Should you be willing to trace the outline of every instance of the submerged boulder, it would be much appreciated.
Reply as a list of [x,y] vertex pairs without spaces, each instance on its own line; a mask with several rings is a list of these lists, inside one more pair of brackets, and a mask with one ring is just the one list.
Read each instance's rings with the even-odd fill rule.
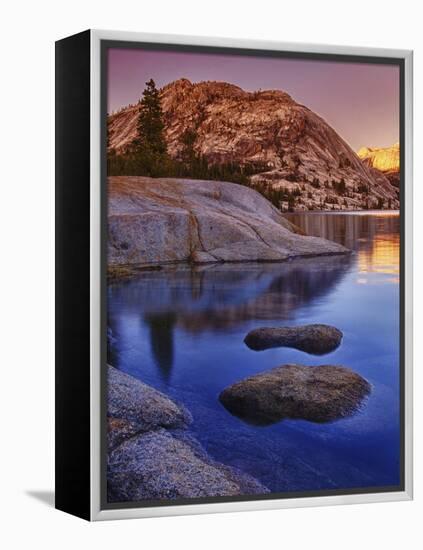
[[235,471],[228,467],[211,460],[205,452],[198,452],[198,442],[195,448],[162,428],[154,431],[138,435],[124,442],[109,454],[108,469],[108,502],[117,502],[147,500],[225,496],[269,493],[268,489],[249,476]]
[[279,328],[265,327],[256,329],[249,332],[244,341],[249,348],[257,351],[275,347],[290,347],[313,354],[324,354],[334,350],[340,345],[343,335],[339,329],[328,325],[320,324],[312,324],[303,326],[289,327],[277,327]]
[[298,419],[303,419],[315,422],[327,422],[348,416],[355,412],[364,398],[371,392],[371,385],[358,374],[347,368],[340,366],[325,365],[312,367],[293,364],[286,364],[248,378],[234,384],[222,391],[219,397],[222,404],[233,414],[252,424],[265,425],[272,424],[285,418]]

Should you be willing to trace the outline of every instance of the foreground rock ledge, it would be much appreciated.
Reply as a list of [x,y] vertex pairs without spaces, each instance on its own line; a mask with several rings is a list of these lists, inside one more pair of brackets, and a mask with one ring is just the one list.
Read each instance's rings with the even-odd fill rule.
[[108,370],[108,502],[119,502],[145,500],[262,494],[270,492],[261,483],[245,473],[215,461],[208,455],[199,442],[188,433],[186,429],[192,418],[190,413],[181,405],[177,404],[162,393],[109,365]]
[[162,393],[113,367],[108,366],[108,396],[107,400],[109,424],[109,446],[113,446],[120,441],[134,433],[143,432],[162,427],[167,428],[183,428],[192,422],[192,416],[183,406],[178,405]]
[[192,446],[174,436],[163,428],[149,433],[139,435],[126,441],[110,453],[108,468],[108,481],[109,501],[132,501],[154,499],[194,498],[212,496],[231,496],[243,494],[262,494],[270,492],[257,481],[245,474],[241,474],[221,464],[214,462],[205,453],[198,450],[198,445]]
[[315,422],[327,422],[348,416],[355,412],[364,398],[371,392],[371,385],[358,374],[347,368],[340,366],[325,365],[312,367],[293,364],[286,364],[238,382],[227,388],[220,394],[219,398],[222,404],[233,414],[252,424],[265,425],[272,424],[285,418],[298,419],[303,419]]
[[118,266],[151,266],[179,262],[199,263],[257,261],[281,261],[296,257],[349,253],[346,248],[336,243],[320,238],[299,234],[300,230],[294,226],[266,199],[253,189],[233,183],[214,181],[120,176],[108,178],[108,263],[114,270]]
[[331,352],[340,345],[343,335],[340,330],[332,326],[321,324],[312,324],[303,326],[289,327],[277,327],[279,328],[266,327],[253,330],[248,333],[244,341],[249,348],[258,351],[276,347],[291,347],[312,354],[323,354]]

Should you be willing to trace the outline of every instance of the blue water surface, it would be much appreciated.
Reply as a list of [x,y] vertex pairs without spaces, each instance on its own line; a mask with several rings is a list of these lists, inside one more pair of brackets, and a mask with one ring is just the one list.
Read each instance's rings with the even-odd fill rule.
[[[352,255],[300,259],[282,263],[216,264],[193,268],[182,265],[142,273],[134,279],[108,285],[108,322],[113,338],[108,353],[111,364],[151,385],[186,406],[195,418],[190,430],[214,459],[253,475],[274,492],[361,488],[398,485],[400,481],[399,370],[399,218],[397,213],[368,212],[343,214],[315,213],[293,214],[291,220],[311,234],[336,240],[354,251]],[[219,402],[218,395],[227,385],[276,366],[292,362],[306,365],[335,364],[347,366],[365,377],[372,384],[372,392],[356,414],[348,418],[324,424],[298,420],[285,420],[269,426],[253,426],[230,414]],[[249,330],[263,326],[297,325],[306,323],[326,323],[338,327],[345,334],[341,345],[335,352],[317,357],[295,350],[281,348],[258,352],[250,350],[243,341]]]

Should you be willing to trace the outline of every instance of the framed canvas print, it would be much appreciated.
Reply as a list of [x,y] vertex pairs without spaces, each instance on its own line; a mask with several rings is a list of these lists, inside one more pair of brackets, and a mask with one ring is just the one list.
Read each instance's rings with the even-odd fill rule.
[[143,34],[90,30],[56,42],[56,508],[90,520],[411,499],[412,495],[412,289],[411,285],[412,223],[412,52]]

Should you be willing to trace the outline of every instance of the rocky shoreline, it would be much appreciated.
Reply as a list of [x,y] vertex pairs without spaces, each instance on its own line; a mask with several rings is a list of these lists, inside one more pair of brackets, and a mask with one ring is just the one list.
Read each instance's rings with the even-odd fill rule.
[[192,420],[191,414],[181,405],[176,403],[162,393],[113,367],[108,365],[108,467],[107,478],[109,502],[124,502],[131,501],[264,494],[270,491],[251,476],[213,460],[197,440],[190,435],[187,429]]
[[218,181],[120,176],[108,177],[108,198],[109,202],[108,223],[108,264],[112,274],[120,271],[125,276],[131,267],[152,267],[181,262],[196,264],[223,262],[278,262],[294,258],[324,255],[349,254],[349,250],[339,244],[322,238],[304,235],[302,231],[291,223],[262,195],[248,187],[232,183]]

